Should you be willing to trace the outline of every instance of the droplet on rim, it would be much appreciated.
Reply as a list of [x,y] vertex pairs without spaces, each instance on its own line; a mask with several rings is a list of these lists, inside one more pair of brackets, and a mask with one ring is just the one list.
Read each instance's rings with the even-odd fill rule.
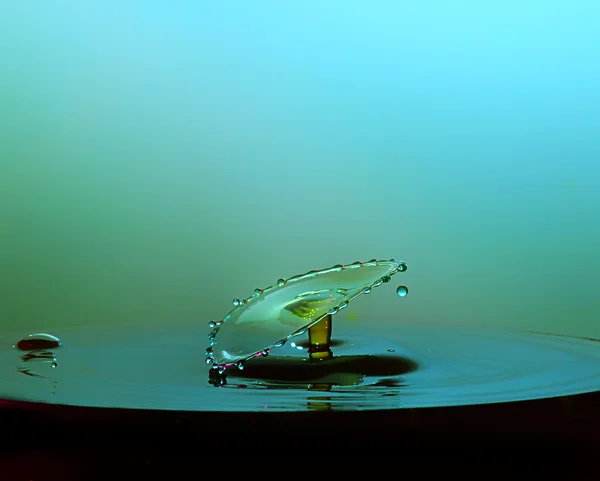
[[29,336],[28,337],[17,342],[18,343],[14,346],[18,349],[24,351],[38,350],[45,349],[52,349],[60,347],[62,343],[59,338],[50,334],[44,333],[37,333]]

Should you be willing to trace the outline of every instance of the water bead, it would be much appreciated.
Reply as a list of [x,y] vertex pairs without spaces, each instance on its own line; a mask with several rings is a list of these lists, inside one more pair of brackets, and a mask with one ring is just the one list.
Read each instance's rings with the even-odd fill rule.
[[24,339],[19,340],[15,346],[18,350],[26,351],[46,349],[52,349],[60,347],[62,343],[59,338],[50,334],[44,333],[37,333],[31,335]]
[[404,297],[406,296],[408,292],[408,288],[405,286],[398,286],[396,290],[397,295],[400,297]]

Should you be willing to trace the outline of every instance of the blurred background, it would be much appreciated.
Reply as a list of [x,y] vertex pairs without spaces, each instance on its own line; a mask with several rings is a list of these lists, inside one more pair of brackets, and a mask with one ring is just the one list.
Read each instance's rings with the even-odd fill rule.
[[55,2],[3,2],[0,9],[0,319],[2,330],[48,330],[59,335],[59,327],[81,325],[159,324],[185,320],[193,324],[224,316],[234,299],[294,274],[357,260],[395,257],[407,261],[408,271],[392,279],[409,287],[408,297],[400,299],[391,285],[357,301],[339,316],[366,321],[374,317],[400,326],[404,321],[481,325],[600,336],[598,283],[600,232],[600,62],[599,3],[591,1],[300,1],[154,2],[84,2],[66,0]]

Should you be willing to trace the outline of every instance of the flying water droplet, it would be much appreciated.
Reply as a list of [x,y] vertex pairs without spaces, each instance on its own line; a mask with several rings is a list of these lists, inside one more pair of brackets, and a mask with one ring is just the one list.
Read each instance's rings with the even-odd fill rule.
[[397,295],[400,297],[404,297],[406,296],[408,292],[408,288],[405,286],[398,286],[396,290]]
[[57,367],[57,363],[56,362],[52,362],[51,365],[52,368],[56,368]]
[[211,357],[206,357],[205,362],[208,366],[209,365],[213,363],[213,358]]
[[214,321],[210,321],[209,324],[208,324],[211,329],[216,327],[217,325],[218,324]]
[[42,333],[38,333],[28,336],[28,337],[17,342],[15,346],[18,350],[27,351],[45,349],[52,349],[60,347],[62,343],[59,338],[50,334]]
[[398,271],[401,272],[405,272],[407,270],[407,266],[406,263],[400,263],[398,267]]
[[211,348],[210,346],[208,349],[207,347],[205,354],[208,356],[212,356],[213,350],[212,346]]

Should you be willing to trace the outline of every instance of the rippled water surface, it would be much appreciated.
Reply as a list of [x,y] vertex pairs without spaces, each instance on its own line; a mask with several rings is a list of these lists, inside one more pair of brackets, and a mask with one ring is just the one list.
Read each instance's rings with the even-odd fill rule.
[[0,334],[0,397],[5,398],[72,405],[202,411],[254,411],[359,410],[461,405],[543,398],[600,390],[600,343],[595,340],[536,333],[514,332],[434,325],[414,324],[375,328],[373,324],[335,327],[332,347],[334,358],[326,361],[309,361],[301,338],[276,350],[267,358],[249,361],[244,370],[230,369],[226,386],[217,388],[208,383],[208,368],[204,362],[206,333],[205,324],[190,328],[190,323],[173,324],[163,327],[77,328],[49,331],[63,342],[55,349],[18,350],[15,346],[32,332]]

